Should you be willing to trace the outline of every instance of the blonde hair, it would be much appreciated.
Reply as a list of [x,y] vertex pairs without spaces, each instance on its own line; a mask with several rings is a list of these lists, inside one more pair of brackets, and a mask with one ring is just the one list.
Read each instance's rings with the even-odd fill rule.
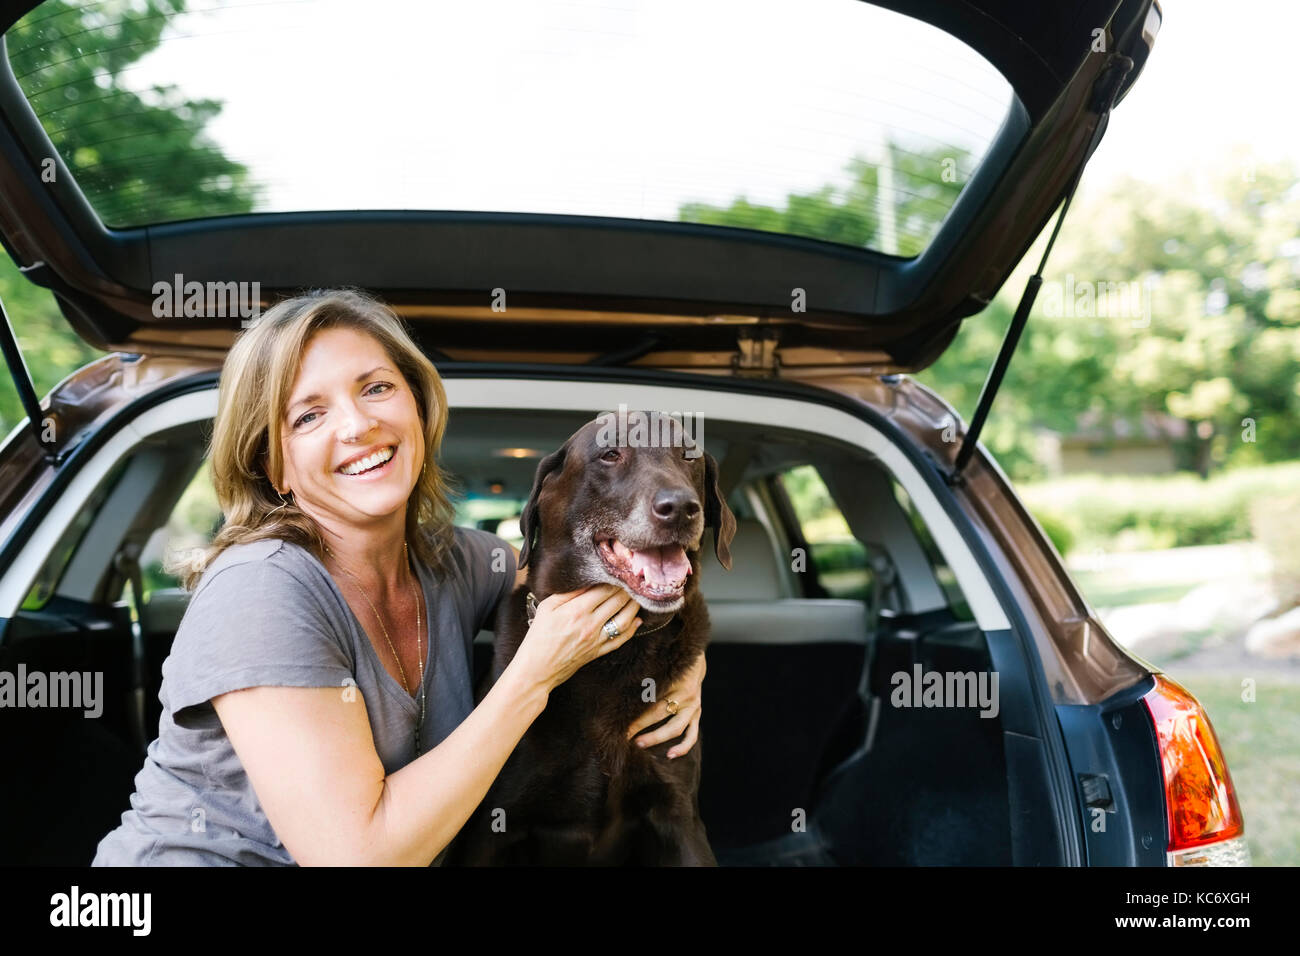
[[451,478],[439,469],[436,460],[447,422],[447,403],[442,381],[432,363],[413,342],[400,318],[379,300],[354,289],[316,290],[276,303],[236,340],[224,364],[219,383],[218,407],[210,451],[213,485],[225,522],[200,561],[180,570],[185,588],[193,590],[209,563],[229,546],[277,537],[300,545],[321,559],[324,545],[315,521],[275,490],[283,475],[281,444],[285,410],[298,371],[300,358],[313,335],[329,328],[349,328],[370,335],[383,347],[412,390],[424,429],[425,462],[406,509],[406,538],[414,554],[440,574],[454,538]]

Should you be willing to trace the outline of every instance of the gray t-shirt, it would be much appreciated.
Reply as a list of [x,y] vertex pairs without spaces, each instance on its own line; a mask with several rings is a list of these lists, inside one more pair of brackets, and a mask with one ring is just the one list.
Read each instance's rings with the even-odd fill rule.
[[[381,665],[369,638],[324,566],[303,547],[275,539],[229,547],[206,569],[185,612],[162,673],[160,734],[151,744],[121,824],[101,841],[92,865],[296,865],[272,829],[210,701],[222,693],[255,686],[339,687],[344,694],[353,683],[365,703],[377,753],[387,774],[415,760],[414,732],[421,706]],[[421,754],[439,745],[473,710],[472,642],[479,629],[492,627],[495,608],[514,586],[517,560],[509,544],[490,532],[456,527],[444,577],[415,561],[429,614],[425,671],[426,715],[420,739]]]

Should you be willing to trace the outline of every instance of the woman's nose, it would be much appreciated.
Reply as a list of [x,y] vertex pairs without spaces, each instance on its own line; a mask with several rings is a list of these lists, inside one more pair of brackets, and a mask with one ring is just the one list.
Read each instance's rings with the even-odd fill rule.
[[351,404],[339,417],[339,435],[340,439],[347,442],[358,441],[376,426],[375,420],[367,415],[356,404]]

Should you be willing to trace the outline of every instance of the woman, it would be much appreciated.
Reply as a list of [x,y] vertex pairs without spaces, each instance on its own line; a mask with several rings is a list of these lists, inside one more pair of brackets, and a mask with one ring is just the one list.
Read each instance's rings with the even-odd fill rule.
[[[161,722],[121,825],[100,842],[94,865],[428,864],[439,861],[555,688],[588,662],[636,638],[638,605],[621,589],[604,584],[543,599],[520,651],[481,703],[472,705],[471,640],[522,577],[514,550],[494,534],[452,526],[447,484],[435,461],[448,416],[441,379],[389,308],[366,296],[347,290],[318,292],[278,303],[235,342],[223,369],[211,454],[214,484],[226,521],[188,587],[197,585],[163,670]],[[681,736],[673,755],[687,752],[697,740],[703,656],[692,672],[629,728],[629,737],[666,717],[669,698],[680,704],[676,717],[637,742],[647,746]],[[618,636],[608,638],[603,627],[612,620]]]

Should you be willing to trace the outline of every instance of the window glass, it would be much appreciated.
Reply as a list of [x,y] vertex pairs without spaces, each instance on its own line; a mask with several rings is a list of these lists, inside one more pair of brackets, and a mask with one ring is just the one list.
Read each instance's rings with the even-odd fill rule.
[[223,520],[212,483],[210,461],[205,459],[179,500],[167,523],[153,534],[142,552],[140,559],[145,602],[154,591],[183,587],[178,572],[180,566],[200,557],[215,536]]
[[872,573],[869,566],[865,547],[854,536],[816,468],[810,464],[783,472],[778,478],[790,501],[810,552],[808,556],[815,571],[817,580],[830,598],[870,599]]
[[931,565],[937,581],[943,591],[953,615],[960,621],[974,621],[974,616],[951,568],[943,557],[928,528],[912,501],[900,484],[894,483],[895,496],[907,516],[918,541]]
[[48,0],[6,32],[9,63],[35,114],[101,221],[113,229],[220,215],[321,210],[428,210],[566,214],[699,223],[803,236],[910,258],[925,250],[1010,111],[1011,87],[995,68],[963,43],[930,24],[858,0],[485,0],[453,4],[414,0],[301,0],[269,3],[244,0],[116,0],[110,3]]
[[85,506],[71,522],[38,573],[32,588],[21,606],[22,610],[41,610],[54,594],[67,566],[100,509],[121,477],[126,465],[126,460],[118,463],[91,494]]
[[521,500],[493,496],[464,498],[455,502],[454,522],[457,526],[478,528],[493,532],[518,549],[522,547],[522,534],[519,527],[519,521],[525,502]]

